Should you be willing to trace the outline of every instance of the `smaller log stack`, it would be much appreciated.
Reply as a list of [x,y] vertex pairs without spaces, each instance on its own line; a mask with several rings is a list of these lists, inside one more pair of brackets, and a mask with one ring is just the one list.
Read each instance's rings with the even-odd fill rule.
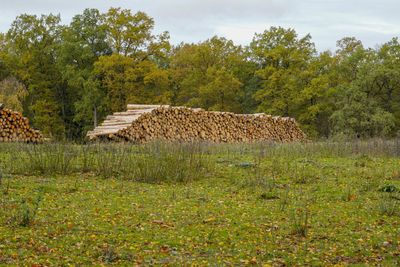
[[13,111],[4,107],[4,104],[0,103],[0,142],[43,142],[44,139],[41,133],[37,130],[32,129],[29,125],[28,119],[22,116],[19,112]]
[[124,112],[115,113],[93,131],[88,132],[87,136],[91,139],[105,139],[121,141],[131,141],[137,143],[144,143],[156,140],[173,141],[206,141],[230,143],[250,143],[266,141],[285,142],[290,142],[303,141],[307,140],[306,136],[301,130],[293,118],[281,117],[275,117],[261,113],[259,114],[236,114],[228,112],[220,112],[206,111],[202,109],[195,109],[183,107],[157,106],[155,105],[128,105],[128,110]]

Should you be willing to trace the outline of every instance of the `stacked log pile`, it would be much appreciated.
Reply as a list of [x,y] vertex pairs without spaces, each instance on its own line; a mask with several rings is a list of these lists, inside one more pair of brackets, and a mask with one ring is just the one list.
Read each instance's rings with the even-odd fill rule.
[[5,108],[3,104],[0,104],[0,142],[43,142],[43,137],[39,131],[32,129],[29,125],[28,119],[24,117],[18,112],[13,111]]
[[202,109],[194,109],[183,107],[155,106],[141,105],[128,105],[128,111],[121,113],[115,113],[106,120],[103,125],[88,133],[88,136],[92,139],[106,139],[130,141],[137,143],[144,143],[156,140],[173,141],[206,141],[231,143],[272,141],[283,142],[305,141],[306,137],[293,118],[281,117],[273,117],[262,113],[258,114],[236,114],[228,112],[218,112],[206,111]]

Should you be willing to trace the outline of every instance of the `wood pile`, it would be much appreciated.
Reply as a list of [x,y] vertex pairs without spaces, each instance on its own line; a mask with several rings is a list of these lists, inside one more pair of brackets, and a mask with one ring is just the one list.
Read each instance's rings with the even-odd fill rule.
[[105,139],[123,141],[131,141],[137,143],[144,143],[156,140],[171,141],[206,141],[231,143],[272,141],[283,142],[289,142],[302,141],[306,140],[306,136],[301,130],[293,118],[281,117],[275,117],[261,113],[259,114],[236,114],[228,112],[220,112],[206,111],[202,109],[195,109],[183,107],[158,106],[154,105],[128,105],[128,110],[125,112],[115,113],[106,120],[103,124],[87,134],[90,139]]
[[28,119],[24,117],[18,112],[13,111],[5,108],[4,104],[0,104],[0,142],[42,142],[44,141],[43,137],[39,131],[32,129],[29,125]]

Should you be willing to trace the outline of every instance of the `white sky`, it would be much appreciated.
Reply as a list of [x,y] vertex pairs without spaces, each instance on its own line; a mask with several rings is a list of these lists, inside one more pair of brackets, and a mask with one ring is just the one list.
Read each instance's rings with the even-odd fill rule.
[[186,0],[149,0],[145,1],[133,0],[0,0],[0,32],[6,32],[15,17],[23,13],[34,14],[56,14],[60,13],[64,24],[68,24],[73,16],[81,13],[86,8],[97,8],[103,13],[111,7],[121,7],[125,9],[131,9],[133,13],[140,10],[145,12],[155,20],[155,32],[169,31],[171,36],[171,43],[176,44],[182,42],[197,42],[206,40],[214,35],[223,36],[233,40],[237,44],[245,45],[250,43],[255,32],[260,33],[272,26],[281,26],[287,28],[294,28],[301,38],[309,32],[318,50],[335,50],[336,41],[344,37],[353,36],[361,40],[368,47],[374,47],[378,44],[382,44],[393,38],[400,36],[400,0],[327,0],[323,1],[313,0]]

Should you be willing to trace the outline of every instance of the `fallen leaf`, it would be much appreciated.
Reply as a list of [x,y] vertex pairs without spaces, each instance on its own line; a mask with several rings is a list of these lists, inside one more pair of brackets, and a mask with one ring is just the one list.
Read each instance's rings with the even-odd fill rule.
[[214,218],[208,218],[206,219],[202,222],[207,223],[212,222],[217,220]]

